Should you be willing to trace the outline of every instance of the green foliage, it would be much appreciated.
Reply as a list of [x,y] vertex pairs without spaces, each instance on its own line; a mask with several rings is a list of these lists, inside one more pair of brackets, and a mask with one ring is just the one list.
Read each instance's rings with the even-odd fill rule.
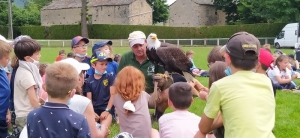
[[246,0],[214,0],[214,4],[215,4],[217,9],[222,10],[227,14],[226,20],[227,24],[237,24],[241,23],[246,24],[263,23],[286,22],[295,22],[299,20],[300,6],[300,0]]
[[152,15],[153,19],[153,24],[161,22],[166,22],[168,20],[169,16],[169,11],[168,6],[166,3],[165,5],[166,1],[167,0],[146,0],[149,5],[152,6],[153,11]]
[[4,26],[0,26],[0,34],[6,38],[7,38],[8,34],[8,27]]
[[[229,38],[233,34],[240,31],[246,31],[253,34],[258,37],[275,37],[287,23],[271,23],[269,24],[263,23],[259,24],[254,24],[234,25],[220,26],[196,27],[178,27],[156,26],[150,26],[128,25],[110,25],[100,24],[88,25],[89,38],[94,39],[127,39],[130,32],[137,30],[141,30],[147,35],[151,33],[156,33],[160,38],[167,39],[175,39],[208,38]],[[23,34],[29,35],[36,39],[70,39],[76,36],[81,34],[81,25],[56,25],[48,27],[38,26],[32,26],[14,27],[14,32],[15,36]],[[0,32],[7,32],[7,27],[0,27]]]

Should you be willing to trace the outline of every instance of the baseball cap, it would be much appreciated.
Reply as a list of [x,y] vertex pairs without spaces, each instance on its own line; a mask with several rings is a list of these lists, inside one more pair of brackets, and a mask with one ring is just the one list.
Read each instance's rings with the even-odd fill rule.
[[89,43],[89,39],[86,38],[81,36],[77,36],[73,38],[71,42],[71,48],[75,47],[73,46],[79,43],[80,40],[81,42],[81,40],[85,42],[86,44]]
[[130,32],[128,39],[129,43],[131,47],[135,45],[136,44],[144,44],[146,39],[146,35],[141,31],[135,31],[131,33]]
[[258,56],[260,47],[260,43],[258,39],[253,35],[247,32],[238,32],[231,36],[228,41],[226,45],[226,50],[229,55],[235,57],[239,59],[250,59],[254,60],[258,59]]
[[259,54],[259,62],[264,65],[272,69],[273,69],[272,64],[274,61],[274,59],[272,55],[268,50],[264,49],[261,48]]
[[12,43],[14,41],[7,40],[4,36],[0,35],[0,40],[5,41],[7,43]]
[[226,50],[226,45],[225,45],[221,47],[219,51],[219,53],[223,56],[225,54]]
[[96,52],[94,51],[96,50],[108,44],[108,45],[112,45],[113,44],[112,41],[107,41],[103,42],[98,42],[95,44],[94,45],[92,48],[92,53]]
[[79,75],[81,72],[81,71],[90,69],[90,68],[89,64],[85,63],[81,63],[76,60],[77,59],[71,58],[68,58],[64,59],[58,62],[62,62],[67,63],[73,66],[78,72]]
[[91,61],[90,62],[92,63],[96,61],[103,61],[107,60],[108,62],[112,62],[112,58],[107,57],[105,53],[100,51],[98,51],[94,54],[93,55],[91,58]]

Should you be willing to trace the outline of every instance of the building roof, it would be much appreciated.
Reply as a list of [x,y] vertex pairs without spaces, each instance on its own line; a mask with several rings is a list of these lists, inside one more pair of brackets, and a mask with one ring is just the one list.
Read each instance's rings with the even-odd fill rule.
[[[53,0],[51,3],[43,7],[42,10],[48,10],[63,9],[76,8],[80,8],[82,4],[81,5],[81,0]],[[87,6],[91,7],[98,6],[113,6],[128,5],[137,0],[90,0],[90,1]]]
[[[214,4],[214,0],[189,0],[197,4],[202,5],[214,5],[213,2]],[[172,3],[168,5],[170,6],[172,5],[176,2],[180,0],[178,0],[177,0]],[[185,0],[185,1],[186,1],[187,0]]]

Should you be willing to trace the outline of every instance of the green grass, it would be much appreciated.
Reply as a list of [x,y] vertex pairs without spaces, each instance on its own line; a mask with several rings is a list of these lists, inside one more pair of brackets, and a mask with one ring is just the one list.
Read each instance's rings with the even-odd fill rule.
[[[289,92],[277,91],[276,102],[276,120],[274,132],[277,138],[298,138],[300,135],[300,94],[290,93]],[[194,61],[197,67],[204,69],[208,69],[206,60],[208,54],[212,47],[183,47],[184,50],[193,50],[195,53]],[[57,47],[55,48],[43,47],[41,53],[42,56],[40,62],[54,63],[55,59],[58,54],[58,51],[63,49],[69,52],[71,51],[70,47]],[[206,103],[196,98],[190,109],[188,110],[200,116],[202,115],[205,104]],[[122,54],[127,51],[130,50],[129,47],[113,47],[114,53],[118,53]],[[119,131],[119,125],[114,124],[110,127],[111,135],[109,136],[115,136]],[[203,85],[208,86],[208,78],[197,77],[197,78]],[[292,49],[282,49],[283,52],[287,54],[295,52]],[[158,125],[156,122],[152,124],[154,128],[158,129]],[[300,80],[298,78],[295,83],[300,84]],[[172,112],[168,108],[166,112]],[[92,50],[89,48],[89,52]]]

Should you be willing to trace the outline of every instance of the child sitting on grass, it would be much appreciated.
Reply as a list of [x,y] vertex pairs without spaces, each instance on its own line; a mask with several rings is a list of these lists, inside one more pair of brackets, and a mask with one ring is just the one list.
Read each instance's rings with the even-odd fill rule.
[[60,50],[59,53],[59,55],[57,56],[55,61],[59,61],[64,59],[66,55],[65,50]]
[[193,65],[194,66],[190,69],[194,75],[199,76],[206,76],[207,77],[208,76],[208,72],[204,70],[200,69],[196,67],[193,61],[194,53],[192,50],[190,50],[186,52],[186,56],[189,58]]
[[150,115],[148,106],[148,102],[151,96],[143,90],[145,90],[145,77],[141,71],[132,66],[125,66],[118,74],[114,85],[116,94],[114,96],[114,105],[116,109],[118,115],[120,128],[120,132],[127,132],[131,134],[135,138],[148,138],[159,137],[157,130],[153,129],[152,130]]

